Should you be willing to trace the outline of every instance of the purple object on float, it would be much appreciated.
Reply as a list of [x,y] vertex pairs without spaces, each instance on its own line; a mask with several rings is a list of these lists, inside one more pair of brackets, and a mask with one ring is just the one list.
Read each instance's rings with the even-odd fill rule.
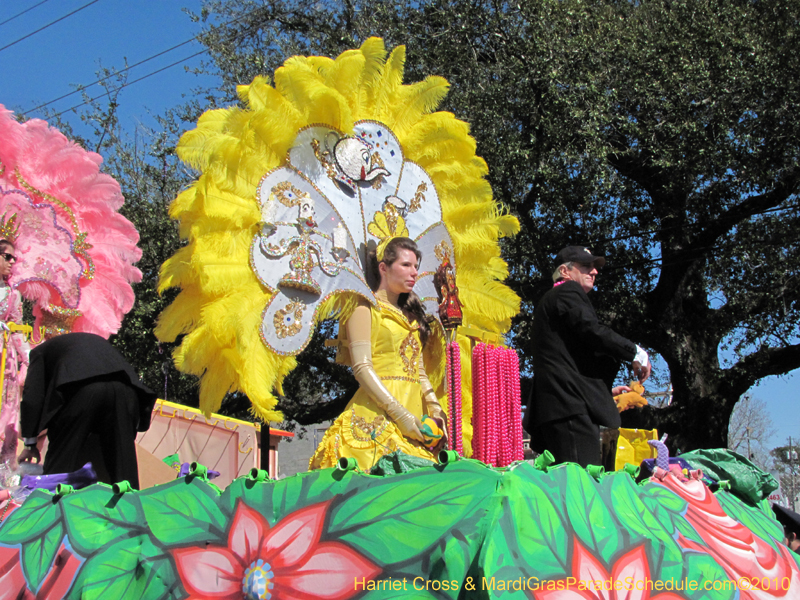
[[24,475],[21,479],[20,486],[30,490],[39,489],[44,489],[53,492],[59,484],[66,484],[71,486],[76,490],[88,486],[97,482],[97,476],[90,462],[85,464],[82,468],[70,473],[63,473],[44,475]]

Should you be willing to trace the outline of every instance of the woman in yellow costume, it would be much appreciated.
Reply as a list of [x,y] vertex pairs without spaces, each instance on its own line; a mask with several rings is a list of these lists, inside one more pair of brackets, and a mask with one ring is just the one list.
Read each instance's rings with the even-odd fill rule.
[[441,430],[445,431],[445,416],[425,372],[421,351],[431,332],[422,305],[413,290],[417,277],[421,254],[413,240],[405,237],[395,237],[380,245],[369,261],[379,280],[375,293],[379,304],[375,307],[362,300],[341,328],[340,342],[347,351],[341,353],[352,368],[360,387],[344,411],[328,430],[309,464],[311,469],[333,467],[340,458],[355,458],[360,469],[370,469],[381,456],[399,450],[407,454],[434,461],[434,455],[429,445],[439,446],[445,438],[431,438],[422,421],[430,416]]
[[[435,431],[425,414],[438,413],[438,405],[426,410],[426,400],[435,400],[423,375],[406,372],[400,352],[411,362],[423,319],[399,312],[402,291],[388,289],[381,299],[368,284],[366,250],[398,236],[413,239],[422,254],[414,291],[430,315],[439,309],[434,275],[443,263],[450,263],[462,298],[464,323],[492,332],[506,332],[519,306],[519,298],[501,282],[508,274],[497,240],[517,232],[519,223],[492,199],[485,162],[477,156],[468,125],[448,112],[435,110],[449,89],[446,80],[433,76],[404,85],[405,47],[399,46],[388,53],[381,39],[372,38],[335,58],[292,56],[271,77],[261,76],[238,88],[240,104],[208,111],[181,140],[176,152],[201,175],[175,199],[170,210],[188,243],[162,266],[160,290],[178,286],[182,291],[161,316],[155,333],[163,342],[183,339],[175,354],[177,368],[200,377],[200,407],[209,414],[218,409],[227,392],[241,391],[252,401],[254,414],[266,422],[284,420],[276,405],[285,380],[322,319],[339,318],[342,325],[341,359],[352,365],[362,387],[344,415],[334,425],[311,466],[332,466],[338,456],[357,456],[361,467],[370,467],[379,456],[397,449],[430,459],[434,454],[418,441],[417,429]],[[469,340],[462,337],[462,429],[467,456],[471,431]],[[349,331],[360,319],[352,314],[357,307],[367,325],[360,338],[374,363],[351,361]],[[435,389],[444,390],[444,353],[434,350],[435,335],[426,347],[427,373]],[[388,393],[371,394],[367,378]],[[387,274],[396,263],[382,254]],[[370,430],[352,426],[353,417]]]

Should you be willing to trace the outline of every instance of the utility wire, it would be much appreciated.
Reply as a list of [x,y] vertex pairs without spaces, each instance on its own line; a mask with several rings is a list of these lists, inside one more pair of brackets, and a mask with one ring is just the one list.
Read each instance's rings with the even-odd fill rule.
[[[143,80],[172,67],[187,61],[206,52],[206,50],[202,50],[194,54],[157,70],[147,74],[132,81],[125,83],[118,88],[117,91]],[[56,118],[68,112],[76,109],[82,106],[99,99],[107,94],[104,93],[60,112],[54,115],[53,118]]]
[[34,5],[9,18],[2,22],[0,22],[0,27],[11,21],[22,15],[39,6],[49,1],[50,0],[42,0],[42,1]]
[[[116,71],[85,86],[80,86],[75,90],[48,102],[44,103],[21,114],[25,116],[34,111],[43,108],[60,100],[81,92],[118,74],[123,73],[131,69],[178,48],[197,40],[196,36],[165,50],[118,71]],[[139,78],[120,87],[120,89],[164,70],[165,69],[186,61],[207,51],[207,49],[202,51],[154,72]],[[249,15],[244,14],[216,27],[221,28],[234,25]],[[100,98],[103,94],[83,103],[79,104],[56,115],[58,116]]]
[[0,52],[36,34],[65,19],[98,2],[100,0],[92,0],[92,1],[67,14],[28,34],[1,48],[0,47]]
[[123,69],[116,71],[85,86],[80,86],[75,90],[31,109],[21,114],[25,116],[32,112],[45,107],[58,101],[83,91],[108,79],[114,76],[125,72],[192,42],[196,39],[193,37],[183,42],[140,61]]

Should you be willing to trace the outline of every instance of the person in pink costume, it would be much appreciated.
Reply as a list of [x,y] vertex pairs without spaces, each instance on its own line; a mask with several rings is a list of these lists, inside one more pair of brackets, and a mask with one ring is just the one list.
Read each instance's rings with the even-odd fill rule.
[[[0,463],[8,461],[15,464],[19,429],[19,412],[21,393],[25,378],[29,359],[29,346],[21,333],[7,333],[8,343],[5,368],[5,375],[2,393],[2,407],[0,411]],[[0,328],[7,332],[7,322],[22,323],[22,306],[20,293],[8,285],[7,281],[16,260],[15,247],[12,242],[6,239],[0,239]]]

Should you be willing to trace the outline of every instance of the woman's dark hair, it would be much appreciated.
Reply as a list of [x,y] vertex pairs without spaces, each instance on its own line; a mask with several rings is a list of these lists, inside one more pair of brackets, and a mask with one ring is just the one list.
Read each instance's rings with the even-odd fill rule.
[[[420,262],[422,255],[414,241],[406,237],[396,237],[389,242],[384,250],[383,259],[378,261],[375,249],[370,250],[368,254],[368,281],[373,291],[377,290],[381,280],[379,266],[380,261],[390,267],[398,258],[398,250],[411,250]],[[400,294],[398,301],[400,307],[409,319],[418,323],[423,347],[431,333],[428,316],[418,296],[413,291],[407,294]]]

